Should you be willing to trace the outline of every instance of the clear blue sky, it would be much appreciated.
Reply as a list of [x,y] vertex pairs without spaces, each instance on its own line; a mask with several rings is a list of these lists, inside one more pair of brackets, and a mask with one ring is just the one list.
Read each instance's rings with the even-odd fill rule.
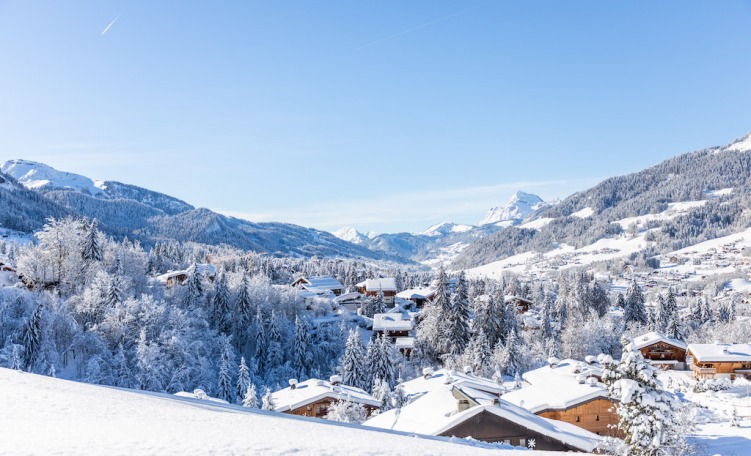
[[27,158],[92,177],[132,183],[177,196],[193,204],[261,220],[279,220],[330,230],[349,224],[361,230],[416,231],[443,220],[476,224],[490,206],[502,204],[516,189],[540,194],[543,198],[564,197],[609,176],[638,170],[679,153],[728,142],[751,129],[751,1],[634,1],[277,1],[207,2],[185,1],[0,1],[0,159]]

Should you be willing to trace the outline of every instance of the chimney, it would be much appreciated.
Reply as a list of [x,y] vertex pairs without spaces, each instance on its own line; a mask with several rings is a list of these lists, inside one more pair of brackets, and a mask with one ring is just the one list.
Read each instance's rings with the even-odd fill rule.
[[724,346],[722,352],[723,350],[723,354],[727,354],[728,352],[728,347],[726,346]]
[[450,384],[454,382],[453,377],[449,374],[448,376],[447,374],[444,380],[444,384]]
[[469,409],[470,405],[469,400],[465,399],[459,399],[457,402],[457,413],[460,413]]
[[578,383],[580,384],[584,384],[586,379],[587,378],[583,375],[578,375],[577,378]]
[[473,370],[471,366],[465,366],[464,369],[464,373],[468,375],[471,375],[473,371]]
[[597,386],[598,380],[594,377],[590,377],[586,379],[587,384],[591,387],[593,387]]
[[289,382],[290,389],[294,390],[297,387],[298,381],[297,379],[289,379],[288,384]]
[[551,357],[548,359],[548,363],[550,368],[554,368],[557,367],[560,362],[558,358],[554,357]]
[[332,386],[338,386],[341,384],[342,380],[341,376],[339,375],[332,375],[330,378],[330,382]]
[[499,396],[493,399],[492,404],[495,406],[499,406],[501,405]]
[[423,378],[427,380],[431,378],[434,372],[434,371],[431,367],[427,367],[423,369]]

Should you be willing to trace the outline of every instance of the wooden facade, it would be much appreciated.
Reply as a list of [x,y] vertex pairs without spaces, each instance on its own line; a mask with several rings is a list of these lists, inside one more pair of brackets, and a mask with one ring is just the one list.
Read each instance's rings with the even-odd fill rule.
[[[324,418],[327,413],[329,408],[337,399],[326,397],[291,410],[286,411],[285,413],[301,416],[320,418]],[[365,409],[370,417],[377,408],[370,405],[364,404]]]
[[742,377],[751,381],[751,361],[747,362],[708,361],[702,362],[698,362],[694,359],[690,367],[696,379],[703,379],[714,378],[717,376],[728,377],[732,380]]
[[534,431],[487,411],[483,411],[448,430],[440,434],[441,436],[465,438],[470,437],[477,440],[496,443],[502,442],[517,446],[528,447],[533,439],[535,450],[562,451],[572,451],[579,452],[580,450],[562,442]]
[[640,349],[641,354],[645,359],[655,361],[675,361],[685,363],[686,359],[686,349],[672,345],[666,342],[660,341]]
[[622,433],[614,428],[618,423],[619,419],[615,409],[617,402],[604,398],[596,398],[591,400],[581,403],[567,409],[561,409],[557,410],[553,409],[544,410],[535,414],[543,417],[561,421],[572,424],[601,436],[623,437]]

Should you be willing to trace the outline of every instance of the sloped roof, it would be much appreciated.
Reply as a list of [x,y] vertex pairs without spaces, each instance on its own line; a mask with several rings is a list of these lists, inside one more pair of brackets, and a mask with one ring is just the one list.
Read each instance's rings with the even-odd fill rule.
[[376,279],[368,279],[357,286],[362,286],[364,285],[367,291],[376,292],[379,290],[384,291],[395,291],[397,290],[395,278],[380,278]]
[[408,331],[412,330],[414,326],[414,322],[408,318],[404,319],[404,315],[398,311],[394,313],[379,313],[374,315],[373,320],[373,331]]
[[301,382],[293,389],[290,387],[271,393],[275,411],[282,412],[295,409],[308,404],[316,402],[327,397],[336,400],[349,400],[353,402],[376,407],[380,407],[380,402],[374,399],[370,394],[359,388],[343,385],[339,385],[336,392],[330,382],[317,379],[310,379]]
[[686,343],[675,339],[669,338],[658,332],[650,332],[643,335],[633,338],[634,347],[638,350],[657,343],[661,342],[686,350],[688,346]]
[[701,362],[751,362],[751,344],[689,344],[688,349],[696,361]]
[[404,390],[407,395],[416,396],[430,392],[437,389],[441,389],[449,376],[452,380],[452,385],[463,388],[467,387],[495,395],[502,393],[503,387],[492,380],[466,373],[445,369],[441,369],[434,372],[427,377],[421,376],[409,381],[403,383]]
[[306,287],[311,287],[317,289],[340,290],[345,288],[336,278],[329,276],[314,276],[312,277],[306,277],[302,278],[302,285]]
[[[523,379],[531,385],[504,394],[502,398],[535,414],[547,409],[564,410],[585,402],[598,398],[608,398],[607,390],[604,384],[598,381],[592,384],[588,382],[580,383],[580,378],[585,379],[591,376],[602,376],[602,367],[596,364],[592,365],[571,359],[561,361],[556,367],[545,366],[523,374]],[[578,364],[581,369],[581,373],[575,373]]]
[[403,299],[428,299],[433,297],[436,291],[432,288],[426,287],[420,287],[416,288],[412,288],[399,292],[396,296]]
[[366,421],[363,425],[380,428],[431,435],[440,435],[483,412],[487,412],[508,420],[528,429],[587,452],[593,451],[600,439],[597,435],[585,430],[569,424],[540,417],[524,409],[503,400],[499,400],[499,405],[493,405],[493,396],[477,391],[461,389],[464,394],[471,397],[479,404],[457,413],[457,400],[452,391],[455,386],[451,384],[440,384],[442,385],[405,406],[397,413],[393,410],[382,413]]

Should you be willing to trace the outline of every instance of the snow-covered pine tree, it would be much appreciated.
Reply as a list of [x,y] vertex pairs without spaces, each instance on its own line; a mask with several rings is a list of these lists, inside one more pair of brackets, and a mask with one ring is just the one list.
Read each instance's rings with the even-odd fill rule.
[[243,407],[258,409],[259,405],[255,384],[250,383],[245,392],[243,396],[242,405]]
[[249,290],[249,279],[247,274],[243,274],[236,300],[234,316],[235,334],[238,339],[236,341],[239,346],[243,347],[247,345],[250,334],[250,327],[252,323],[253,315],[253,306]]
[[201,274],[198,267],[196,263],[193,263],[190,269],[192,271],[190,275],[187,279],[188,284],[187,291],[187,296],[189,305],[197,305],[203,295],[203,290],[202,279]]
[[658,300],[654,314],[654,322],[652,325],[652,329],[656,331],[665,334],[670,318],[670,313],[666,305],[666,300],[662,295],[658,295]]
[[231,360],[232,356],[232,347],[228,336],[222,336],[221,345],[222,345],[222,349],[219,366],[217,389],[217,397],[230,403],[234,402],[234,391],[232,387]]
[[516,375],[521,369],[521,364],[522,362],[519,347],[519,341],[514,331],[510,331],[506,339],[506,343],[504,346],[504,373],[507,375]]
[[250,373],[245,360],[244,355],[241,359],[240,364],[238,368],[238,373],[236,385],[236,397],[238,401],[244,401],[244,396],[249,387],[251,383]]
[[478,333],[474,335],[466,349],[465,359],[468,361],[472,368],[474,373],[479,376],[485,376],[491,368],[492,356],[492,351],[489,344],[488,339],[484,331],[480,328]]
[[259,373],[264,373],[266,368],[266,360],[268,352],[268,340],[266,334],[266,324],[260,306],[257,309],[255,319],[255,359],[257,360]]
[[463,353],[466,348],[470,338],[469,325],[469,300],[466,279],[463,270],[459,276],[456,293],[452,296],[448,313],[446,316],[446,332],[448,353],[455,355]]
[[295,337],[293,351],[292,365],[295,370],[296,374],[301,381],[307,379],[313,359],[313,356],[310,349],[310,327],[306,319],[301,319],[299,315],[295,317]]
[[624,315],[623,319],[627,326],[633,324],[641,324],[643,325],[648,323],[648,318],[645,305],[645,299],[640,287],[634,280],[626,292],[625,301]]
[[380,412],[386,412],[392,408],[392,392],[388,382],[385,381],[379,378],[380,379],[376,379],[375,384],[373,391],[373,398],[380,402]]
[[261,409],[263,410],[272,411],[274,410],[275,406],[273,399],[271,390],[267,387],[264,396],[263,396]]
[[89,267],[96,262],[102,261],[103,257],[102,249],[99,240],[99,233],[97,229],[98,224],[96,219],[93,219],[90,224],[86,223],[83,225],[84,229],[84,234],[82,246],[82,256],[85,266]]
[[44,304],[40,302],[35,309],[23,330],[23,368],[29,372],[38,358],[42,340],[42,313],[44,309]]
[[282,365],[285,357],[281,332],[281,318],[276,314],[276,310],[272,310],[269,322],[268,341],[266,364],[267,369],[270,370]]
[[214,295],[212,300],[211,317],[212,325],[218,333],[227,335],[231,334],[232,326],[232,317],[230,314],[229,291],[226,274],[221,272],[215,283]]
[[17,344],[12,344],[12,353],[10,357],[10,361],[9,366],[10,369],[18,370],[22,370],[23,366],[21,355],[21,350],[19,350],[23,347]]
[[625,339],[623,353],[620,363],[607,364],[603,373],[603,380],[608,387],[608,394],[620,401],[616,407],[619,418],[619,427],[626,435],[625,442],[629,455],[650,456],[660,456],[674,454],[671,450],[678,442],[674,419],[676,404],[673,395],[663,390],[660,382],[657,377],[657,369],[643,358],[640,351],[635,348],[632,340]]
[[343,384],[360,388],[367,389],[367,374],[365,366],[365,351],[360,336],[356,330],[350,330],[346,343],[344,353],[340,359],[339,368]]

